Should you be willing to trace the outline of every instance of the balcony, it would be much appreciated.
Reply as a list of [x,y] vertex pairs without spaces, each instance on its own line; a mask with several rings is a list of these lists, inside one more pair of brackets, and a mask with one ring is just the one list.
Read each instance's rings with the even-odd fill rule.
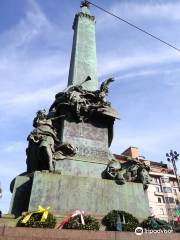
[[172,186],[170,182],[163,182],[160,184],[164,187],[170,187],[171,189]]
[[164,192],[160,192],[156,191],[155,190],[154,195],[163,196],[164,196]]

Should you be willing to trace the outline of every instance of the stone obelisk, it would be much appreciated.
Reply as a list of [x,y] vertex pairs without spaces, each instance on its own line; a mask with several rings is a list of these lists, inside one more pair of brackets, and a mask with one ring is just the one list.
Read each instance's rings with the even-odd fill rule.
[[82,83],[89,75],[91,80],[86,82],[82,85],[84,89],[92,91],[97,90],[98,86],[97,72],[96,49],[95,26],[95,17],[90,15],[88,3],[82,3],[81,8],[81,12],[75,15],[73,26],[74,33],[72,49],[70,67],[69,72],[68,85],[78,85]]
[[[69,71],[68,86],[76,86],[81,85],[85,90],[92,91],[96,91],[98,88],[97,67],[96,50],[95,23],[95,17],[90,14],[89,4],[85,1],[81,5],[81,11],[75,15],[73,26],[74,33],[73,40],[71,58]],[[70,143],[77,148],[77,153],[73,159],[79,161],[74,163],[72,171],[80,172],[84,172],[85,175],[87,175],[87,170],[91,171],[89,166],[84,167],[83,166],[84,170],[80,170],[84,164],[82,163],[87,162],[100,163],[107,164],[109,159],[109,141],[110,136],[108,128],[109,128],[108,123],[101,121],[97,121],[94,124],[92,121],[84,122],[78,122],[73,119],[66,119],[62,121],[61,141]],[[63,162],[58,162],[56,165],[57,168],[65,165],[66,160]],[[100,171],[105,167],[99,164],[98,167],[102,166],[97,174],[100,175]],[[64,171],[68,174],[67,169],[71,169],[66,166]],[[90,77],[90,80],[86,81],[87,77]],[[67,165],[73,164],[73,161]],[[95,176],[97,171],[94,171]]]

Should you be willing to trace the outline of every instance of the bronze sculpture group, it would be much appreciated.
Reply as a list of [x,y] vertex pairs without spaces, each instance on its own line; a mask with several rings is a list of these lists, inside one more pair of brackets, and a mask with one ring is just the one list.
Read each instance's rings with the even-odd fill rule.
[[30,142],[26,151],[27,155],[27,172],[32,172],[38,170],[48,170],[52,172],[54,171],[55,167],[55,161],[57,160],[61,160],[67,157],[68,156],[72,156],[76,153],[76,149],[70,144],[67,143],[61,144],[58,138],[56,128],[54,128],[53,124],[53,120],[55,120],[58,118],[50,118],[45,114],[45,110],[39,110],[36,117],[34,118],[33,123],[34,130],[31,132],[27,139]]
[[114,110],[112,108],[110,103],[106,101],[106,97],[108,93],[109,84],[114,81],[112,78],[105,80],[101,85],[100,89],[95,91],[91,91],[83,89],[83,83],[92,79],[88,76],[84,82],[79,85],[72,85],[68,87],[62,92],[56,94],[54,103],[51,106],[49,110],[50,112],[54,110],[57,114],[60,113],[64,108],[66,113],[69,111],[77,121],[87,121],[91,118],[95,116],[94,115],[100,113],[98,114],[106,115],[114,119],[118,117],[118,113]]
[[[75,147],[68,143],[61,143],[60,136],[59,127],[56,127],[60,120],[67,119],[70,121],[83,122],[92,122],[96,119],[108,122],[109,130],[108,137],[109,135],[109,147],[113,137],[113,124],[115,119],[118,118],[118,113],[112,108],[110,103],[106,99],[108,92],[110,83],[114,81],[112,78],[105,80],[101,85],[99,90],[93,91],[89,91],[83,88],[83,83],[92,79],[88,76],[82,84],[76,86],[72,85],[68,87],[62,92],[56,94],[54,103],[51,106],[47,115],[45,110],[39,110],[33,121],[33,125],[34,129],[27,138],[29,142],[27,150],[27,172],[32,172],[38,170],[48,170],[52,172],[55,171],[55,167],[56,161],[68,158],[69,159],[76,154],[77,150]],[[102,174],[102,177],[108,179],[115,180],[117,184],[123,184],[127,181],[134,182],[142,182],[145,190],[150,182],[149,171],[149,167],[142,161],[138,159],[131,159],[127,161],[127,163],[120,164],[120,162],[114,159],[112,159],[107,166],[105,170]]]
[[115,180],[117,184],[123,184],[127,181],[128,182],[138,182],[142,183],[145,190],[148,188],[148,184],[150,183],[151,179],[149,175],[150,168],[149,165],[144,162],[145,161],[137,158],[136,159],[130,158],[125,163],[121,163],[118,161],[114,159],[111,161],[110,161],[102,175],[103,177],[108,179]]

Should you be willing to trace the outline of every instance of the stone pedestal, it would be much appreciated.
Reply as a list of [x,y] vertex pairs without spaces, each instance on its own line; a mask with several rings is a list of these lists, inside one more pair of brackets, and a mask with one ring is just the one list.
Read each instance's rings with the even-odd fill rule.
[[98,122],[95,124],[89,123],[78,122],[64,120],[63,122],[62,120],[62,133],[61,140],[63,143],[67,142],[73,145],[73,146],[77,147],[77,154],[72,158],[74,159],[86,161],[90,162],[101,163],[107,164],[109,160],[109,155],[110,155],[108,147],[108,125],[99,121],[99,125]]
[[[58,214],[63,213],[67,213],[67,214],[75,208],[78,208],[92,214],[98,214],[102,216],[106,215],[110,211],[114,209],[117,210],[123,210],[131,213],[141,221],[149,216],[149,211],[148,202],[142,184],[138,183],[127,183],[123,185],[117,185],[114,181],[89,177],[72,176],[41,172],[35,172],[31,178],[27,177],[27,181],[29,178],[29,184],[32,180],[31,194],[27,205],[23,205],[27,208],[23,211],[29,211],[36,210],[39,205],[46,207],[51,206],[51,212]],[[12,198],[17,200],[23,198],[25,192],[21,191],[22,197],[20,194],[18,187],[15,187]],[[15,186],[20,182],[22,177],[20,175],[16,180]],[[10,212],[15,214],[13,204],[12,205]],[[25,176],[23,175],[22,188],[24,183],[23,183]],[[29,191],[28,187],[26,191]]]
[[63,176],[64,175],[76,176],[89,177],[97,178],[101,179],[102,177],[102,173],[105,169],[106,168],[106,164],[101,163],[87,162],[85,159],[84,161],[75,159],[66,159],[64,160],[60,160],[56,162],[56,170],[61,172]]
[[13,189],[13,194],[11,200],[10,206],[9,213],[14,214],[16,218],[17,217],[23,212],[28,210],[29,201],[31,193],[32,183],[34,175],[35,174],[29,174],[31,175],[18,176],[16,177]]

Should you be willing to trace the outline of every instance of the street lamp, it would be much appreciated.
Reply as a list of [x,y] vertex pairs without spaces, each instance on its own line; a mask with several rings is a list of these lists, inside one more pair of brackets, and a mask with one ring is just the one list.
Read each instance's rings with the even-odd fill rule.
[[178,189],[180,193],[180,185],[179,180],[177,175],[177,171],[176,162],[178,159],[179,155],[176,151],[170,150],[170,153],[166,153],[167,161],[172,162],[173,168],[176,178],[178,186]]

